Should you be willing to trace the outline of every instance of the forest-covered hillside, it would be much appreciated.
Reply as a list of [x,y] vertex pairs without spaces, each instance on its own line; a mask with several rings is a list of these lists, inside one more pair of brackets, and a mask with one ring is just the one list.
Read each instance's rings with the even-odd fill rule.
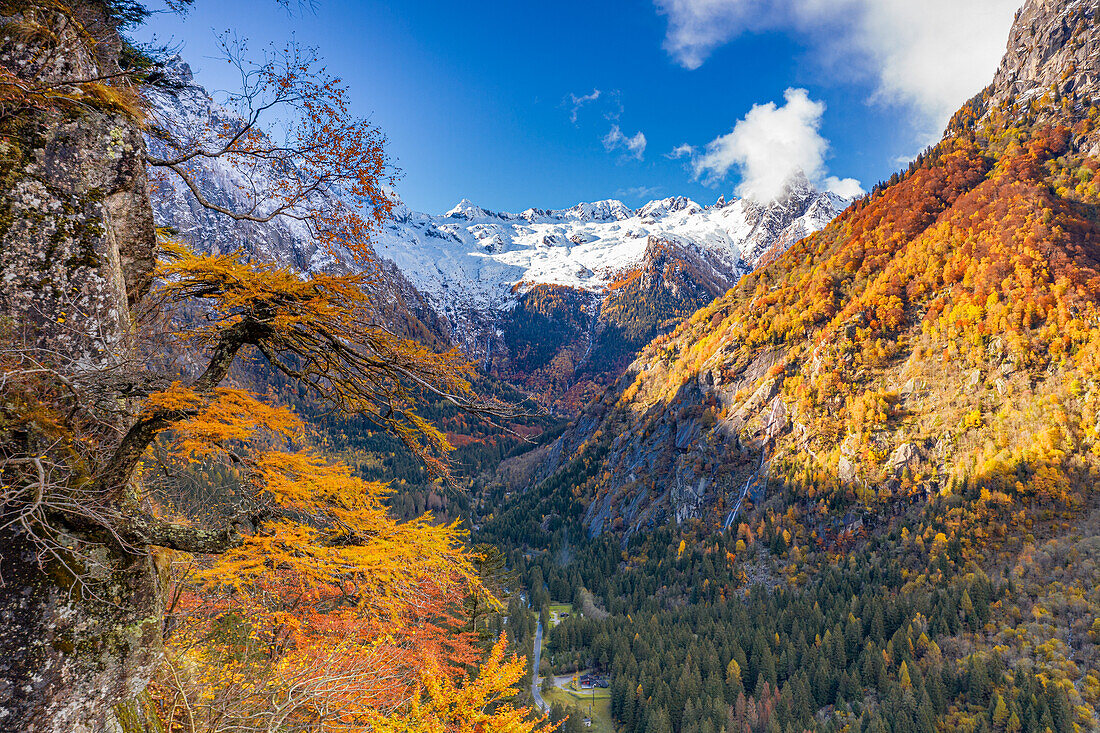
[[[826,227],[743,279],[737,287],[646,348],[624,377],[526,468],[532,487],[488,526],[484,537],[513,548],[517,563],[538,570],[563,592],[582,584],[600,595],[613,617],[563,624],[550,641],[614,672],[613,712],[629,730],[838,729],[850,724],[861,730],[1066,730],[1095,728],[1100,686],[1097,483],[1100,332],[1100,110],[1096,71],[1097,9],[1090,3],[1028,3],[1021,13],[999,80],[956,114],[943,140]],[[1061,79],[1048,67],[1035,59],[1064,63]]]
[[[315,49],[287,39],[256,53],[233,28],[215,43],[236,87],[213,98],[155,33],[186,15],[196,1],[0,0],[0,729],[34,733],[837,733],[1079,733],[1100,726],[1100,0],[1026,0],[993,83],[957,110],[941,140],[864,196],[857,180],[828,176],[827,104],[789,87],[784,104],[755,103],[727,134],[644,161],[648,138],[627,117],[624,89],[567,94],[557,109],[576,135],[586,108],[605,130],[589,142],[625,179],[678,168],[693,187],[739,172],[738,199],[703,207],[679,195],[633,209],[616,200],[501,215],[464,202],[439,218],[409,211],[395,193],[400,173],[387,136]],[[673,57],[688,75],[745,26],[760,31],[738,53],[791,53],[751,2],[654,3],[670,28],[659,67],[628,59],[660,79]],[[813,18],[837,38],[901,5],[844,4],[849,17],[818,19],[820,2],[786,5],[800,34]],[[355,38],[355,52],[414,48],[437,19],[417,16],[417,33]],[[460,42],[424,62],[467,70],[487,48]],[[528,135],[566,159],[578,145],[564,136]],[[463,21],[502,22],[465,9],[438,24],[451,37]],[[397,101],[418,101],[419,80],[405,75]],[[546,84],[527,79],[498,89],[546,92]],[[318,5],[272,2],[295,19]],[[931,5],[917,9],[940,22],[965,21]],[[525,23],[523,54],[536,55],[535,25]],[[941,40],[913,30],[920,56]],[[460,152],[486,153],[485,142],[467,137]],[[514,24],[528,8],[513,3],[503,22]],[[652,196],[659,187],[636,185],[623,194]]]

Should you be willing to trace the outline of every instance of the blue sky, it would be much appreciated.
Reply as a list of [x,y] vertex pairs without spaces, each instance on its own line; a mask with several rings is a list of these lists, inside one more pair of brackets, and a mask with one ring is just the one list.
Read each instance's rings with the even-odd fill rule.
[[[389,136],[389,152],[403,172],[397,191],[412,208],[438,214],[465,197],[489,209],[560,208],[584,200],[618,197],[634,207],[652,198],[683,194],[705,203],[751,189],[759,175],[795,165],[808,155],[814,178],[855,178],[867,189],[936,137],[948,113],[989,81],[1004,45],[1016,0],[926,0],[916,14],[899,0],[642,0],[615,2],[483,2],[318,0],[314,11],[285,12],[271,0],[197,0],[188,16],[155,15],[138,35],[178,44],[201,84],[226,89],[233,81],[224,62],[216,60],[216,33],[231,29],[254,49],[292,37],[300,44],[318,47],[331,72],[347,81],[356,113],[369,117]],[[731,132],[758,105],[768,105],[745,124]],[[801,106],[787,108],[792,89]],[[594,95],[599,98],[577,105],[572,99]]]

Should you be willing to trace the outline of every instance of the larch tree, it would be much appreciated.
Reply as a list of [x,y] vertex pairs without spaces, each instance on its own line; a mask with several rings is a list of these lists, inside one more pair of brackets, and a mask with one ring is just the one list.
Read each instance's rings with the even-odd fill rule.
[[[456,352],[439,353],[388,331],[372,299],[379,282],[368,238],[390,212],[392,172],[380,130],[350,113],[346,87],[323,71],[314,55],[289,46],[254,66],[231,54],[242,76],[238,122],[169,139],[142,110],[141,90],[158,79],[158,65],[121,35],[148,12],[132,0],[88,0],[70,5],[42,0],[3,3],[4,42],[0,46],[0,139],[5,185],[2,320],[0,324],[0,487],[5,672],[0,683],[0,713],[20,730],[98,730],[110,723],[138,729],[157,716],[172,730],[480,730],[531,731],[540,724],[506,702],[524,667],[497,643],[476,677],[465,672],[481,658],[472,633],[459,633],[462,601],[489,596],[457,525],[440,525],[429,516],[398,523],[386,511],[386,485],[364,480],[311,448],[308,427],[294,411],[233,381],[234,364],[255,359],[327,409],[360,415],[393,434],[435,471],[445,473],[446,439],[413,410],[418,397],[435,394],[474,412],[494,411],[470,391],[470,365]],[[303,273],[233,254],[201,255],[153,228],[148,192],[150,167],[181,178],[201,205],[233,219],[260,223],[286,217],[304,223],[319,246],[358,266],[354,274]],[[149,475],[174,469],[191,475],[228,477],[222,501],[203,512],[181,512],[151,498]],[[226,206],[203,197],[198,161],[219,158],[245,172],[245,206]],[[141,350],[152,323],[166,324],[170,358]],[[264,124],[266,114],[290,120],[277,137]],[[142,132],[165,138],[156,156],[145,147]]]

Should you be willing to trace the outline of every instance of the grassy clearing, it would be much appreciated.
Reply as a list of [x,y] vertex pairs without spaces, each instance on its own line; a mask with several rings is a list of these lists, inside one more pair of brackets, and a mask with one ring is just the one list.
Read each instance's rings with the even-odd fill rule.
[[595,733],[616,733],[610,714],[610,695],[608,691],[602,690],[606,695],[601,698],[599,689],[594,701],[590,699],[591,691],[580,693],[556,688],[548,693],[544,693],[544,697],[549,704],[559,703],[566,706],[573,706],[583,715],[588,715],[591,701],[592,727],[589,729]]
[[570,689],[567,682],[566,685],[559,689],[564,693],[584,701],[591,699],[610,699],[610,692],[609,688],[599,688],[579,690]]
[[561,614],[565,613],[568,614],[573,614],[573,608],[572,604],[555,603],[551,603],[548,607],[550,616],[549,623],[550,627],[552,628],[558,625],[561,621]]

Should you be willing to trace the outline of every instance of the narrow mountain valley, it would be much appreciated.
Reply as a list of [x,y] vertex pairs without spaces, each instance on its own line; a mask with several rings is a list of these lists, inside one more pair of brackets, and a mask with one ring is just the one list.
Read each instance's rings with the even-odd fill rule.
[[[659,156],[655,128],[634,132],[621,90],[602,85],[555,103],[573,159],[586,109],[605,132],[590,142],[617,176],[638,176],[627,197],[511,214],[465,200],[439,215],[406,206],[390,141],[314,49],[287,40],[254,54],[231,31],[217,40],[239,91],[209,93],[183,45],[145,38],[202,1],[148,5],[128,0],[0,1],[0,731],[33,733],[917,733],[1080,733],[1100,725],[1100,0],[1026,0],[1016,10],[1000,66],[950,118],[941,138],[863,195],[857,181],[827,176],[834,157],[854,158],[815,95],[788,87],[784,104],[754,103],[729,131],[700,146],[679,127]],[[842,18],[820,19],[816,2],[756,10],[731,0],[636,7],[623,27],[646,19],[669,26],[658,60],[687,85],[712,52],[758,54],[772,46],[807,76],[799,44],[899,9],[849,3]],[[405,32],[384,25],[392,17],[423,35],[430,23],[412,9],[387,6],[375,25],[352,22],[375,5],[334,3],[340,24],[399,48]],[[731,170],[742,182],[709,206],[642,181],[677,167],[687,186],[720,186]],[[432,49],[457,68],[474,43]],[[515,114],[541,143],[547,104],[537,100],[538,121]],[[274,7],[308,29],[317,8]],[[783,66],[730,86],[787,80]],[[408,58],[431,64],[418,35]]]
[[628,731],[677,730],[790,730],[828,723],[836,730],[1089,730],[1097,727],[1099,597],[1094,586],[1098,545],[1096,356],[1100,337],[1100,12],[1094,2],[1028,2],[1017,18],[1007,55],[993,83],[956,113],[942,141],[827,226],[745,276],[736,287],[648,345],[612,388],[585,409],[561,436],[503,465],[481,506],[492,515],[480,537],[507,548],[528,577],[544,578],[554,599],[582,585],[607,602],[610,618],[569,620],[550,633],[550,648],[565,668],[574,658],[612,671],[611,716]]

